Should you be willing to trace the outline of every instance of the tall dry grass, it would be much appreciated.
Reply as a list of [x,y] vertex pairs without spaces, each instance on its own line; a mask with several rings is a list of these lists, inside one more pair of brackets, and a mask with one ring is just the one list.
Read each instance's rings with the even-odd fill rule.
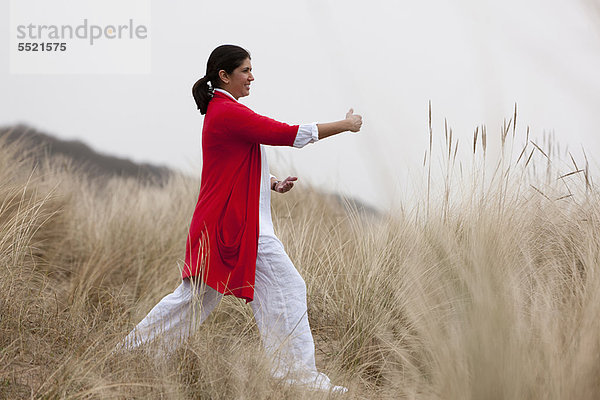
[[[274,194],[273,207],[275,228],[308,286],[309,317],[316,341],[318,364],[337,383],[350,387],[347,399],[594,399],[600,397],[600,275],[598,269],[600,255],[598,193],[585,162],[563,164],[553,142],[537,143],[515,129],[516,114],[500,129],[501,157],[493,161],[485,148],[491,138],[480,128],[474,133],[470,166],[461,162],[450,128],[443,134],[444,154],[436,155],[431,144],[426,155],[423,194],[417,205],[375,217],[362,215],[349,205],[299,186],[284,196]],[[151,349],[113,355],[111,349],[162,297],[177,287],[187,228],[196,199],[198,181],[175,175],[164,188],[143,185],[133,180],[113,179],[99,184],[84,177],[68,160],[51,159],[35,166],[24,147],[16,143],[0,146],[0,398],[314,399],[329,397],[326,393],[308,392],[271,379],[250,309],[238,299],[226,298],[192,338],[169,358],[156,357]],[[431,158],[442,160],[440,172],[431,167]]]

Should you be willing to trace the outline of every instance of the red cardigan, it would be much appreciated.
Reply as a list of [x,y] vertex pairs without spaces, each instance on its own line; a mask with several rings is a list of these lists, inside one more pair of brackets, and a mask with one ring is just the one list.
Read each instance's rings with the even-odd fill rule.
[[201,275],[206,284],[223,294],[253,300],[259,229],[259,202],[261,171],[260,144],[287,146],[292,146],[298,131],[298,125],[291,126],[257,114],[223,93],[216,92],[210,102],[205,116],[202,134],[202,152],[203,162],[200,193],[191,223],[187,240],[185,262],[182,278]]

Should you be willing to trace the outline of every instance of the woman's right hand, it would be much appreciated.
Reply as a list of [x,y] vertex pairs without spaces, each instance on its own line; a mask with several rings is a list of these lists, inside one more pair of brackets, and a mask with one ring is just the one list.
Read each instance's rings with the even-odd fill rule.
[[362,118],[359,114],[354,114],[354,110],[352,108],[347,112],[346,117],[346,121],[348,122],[348,126],[349,126],[348,130],[352,132],[358,132],[360,129],[362,125]]

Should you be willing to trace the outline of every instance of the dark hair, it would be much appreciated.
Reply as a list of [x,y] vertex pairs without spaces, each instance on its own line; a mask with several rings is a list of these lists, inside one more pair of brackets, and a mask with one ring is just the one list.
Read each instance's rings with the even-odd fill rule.
[[203,78],[199,79],[193,86],[192,91],[193,96],[200,113],[204,115],[207,110],[208,104],[212,98],[214,88],[220,88],[221,82],[218,74],[221,69],[230,74],[244,62],[250,56],[249,52],[241,47],[234,45],[221,45],[214,49],[210,55],[207,63],[206,74]]

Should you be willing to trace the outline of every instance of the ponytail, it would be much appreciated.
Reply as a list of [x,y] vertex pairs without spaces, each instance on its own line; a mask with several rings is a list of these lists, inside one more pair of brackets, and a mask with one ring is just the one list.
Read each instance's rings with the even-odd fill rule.
[[208,106],[213,94],[213,90],[209,87],[208,82],[208,77],[204,76],[195,83],[192,89],[192,93],[198,109],[202,115],[206,114]]
[[219,89],[221,81],[219,77],[219,71],[224,70],[227,74],[231,74],[237,68],[247,59],[251,57],[248,51],[236,45],[221,45],[214,49],[209,58],[207,64],[206,75],[195,83],[192,89],[192,93],[198,109],[202,115],[206,114],[209,102],[211,101],[215,87]]

